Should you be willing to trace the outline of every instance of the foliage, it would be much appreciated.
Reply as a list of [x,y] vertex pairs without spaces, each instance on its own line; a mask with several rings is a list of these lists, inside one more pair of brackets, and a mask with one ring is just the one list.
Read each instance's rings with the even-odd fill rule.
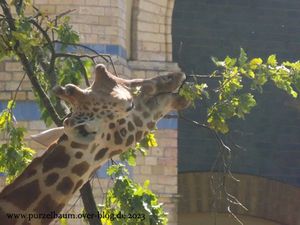
[[13,108],[15,104],[13,101],[9,101],[6,109],[1,112],[0,117],[0,132],[6,136],[6,142],[0,145],[0,172],[7,174],[6,181],[9,184],[16,176],[20,174],[23,170],[31,161],[35,152],[30,148],[25,146],[24,141],[24,133],[26,132],[25,128],[19,127],[16,126],[12,113]]
[[[218,86],[211,95],[216,95],[216,98],[212,98],[211,104],[208,108],[207,113],[207,122],[210,128],[218,132],[225,133],[229,132],[228,121],[234,118],[239,118],[244,119],[246,114],[250,113],[251,109],[256,105],[255,93],[261,93],[265,84],[272,82],[275,86],[284,91],[293,97],[296,98],[300,89],[300,61],[294,62],[283,62],[282,64],[278,64],[276,57],[276,55],[270,55],[265,62],[260,58],[254,58],[249,60],[247,55],[243,49],[241,49],[239,58],[232,58],[228,56],[223,60],[212,58],[213,61],[220,71],[212,73],[211,77],[221,76]],[[193,89],[183,90],[181,94],[190,100],[194,100],[203,96],[203,87],[208,87],[204,84],[195,84]],[[211,87],[209,91],[213,91]]]
[[180,90],[179,94],[184,97],[191,102],[193,107],[195,107],[195,101],[203,99],[203,96],[207,98],[209,98],[209,94],[207,90],[206,90],[208,87],[206,83],[201,83],[201,84],[189,82],[186,82],[180,89]]
[[137,153],[139,152],[144,156],[148,155],[147,154],[147,149],[151,147],[156,147],[158,146],[157,142],[153,133],[150,133],[144,137],[140,142],[136,143],[136,145],[134,148],[130,148],[126,151],[121,154],[120,153],[120,158],[122,161],[126,161],[130,166],[134,166],[136,165],[136,161]]
[[151,191],[148,187],[150,183],[147,179],[142,186],[132,181],[128,176],[128,172],[123,164],[118,164],[110,167],[107,172],[111,176],[113,176],[115,180],[115,184],[113,188],[108,191],[106,198],[106,202],[105,206],[103,210],[103,213],[111,216],[101,219],[102,224],[107,225],[126,225],[137,225],[135,224],[144,225],[163,225],[167,224],[167,216],[164,212],[161,204],[158,203],[158,199]]

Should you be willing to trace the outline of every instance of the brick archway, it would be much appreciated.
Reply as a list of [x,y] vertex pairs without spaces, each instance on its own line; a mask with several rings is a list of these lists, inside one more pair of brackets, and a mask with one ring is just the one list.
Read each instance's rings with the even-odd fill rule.
[[[253,217],[262,219],[276,223],[290,225],[298,224],[300,220],[299,209],[300,190],[296,187],[273,180],[257,176],[241,174],[234,174],[235,177],[241,181],[237,183],[230,181],[228,183],[227,191],[236,197],[243,204],[249,209],[246,211],[241,207],[233,206],[232,211],[241,217]],[[210,185],[210,179],[213,174],[206,172],[189,172],[179,174],[179,181],[178,183],[180,196],[178,209],[179,215],[179,222],[182,218],[186,218],[195,214],[208,213],[213,211],[212,205],[213,197]],[[226,213],[227,206],[225,200],[217,205],[216,213]]]
[[172,15],[174,3],[175,0],[133,0],[132,10],[131,27],[131,57],[133,60],[148,61],[163,61],[172,62],[172,48],[171,25]]

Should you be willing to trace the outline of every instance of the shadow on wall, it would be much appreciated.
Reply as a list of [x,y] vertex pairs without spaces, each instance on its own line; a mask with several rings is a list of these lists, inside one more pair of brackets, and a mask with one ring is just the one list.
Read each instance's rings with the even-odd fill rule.
[[[241,182],[235,182],[229,178],[227,182],[227,191],[238,199],[249,211],[245,211],[242,207],[232,206],[231,209],[236,215],[250,217],[245,220],[254,221],[253,217],[276,222],[269,225],[274,224],[296,225],[300,224],[300,216],[299,212],[300,208],[300,189],[296,187],[276,181],[261,177],[242,174],[233,174]],[[222,213],[226,212],[228,204],[225,200],[220,201],[216,201],[215,210],[212,206],[213,201],[217,198],[212,195],[210,184],[212,174],[216,180],[222,178],[222,174],[203,172],[190,172],[179,174],[179,206],[178,210],[179,214],[179,221],[184,221],[184,219],[188,219],[191,223],[179,223],[179,225],[208,224],[204,222],[212,219],[209,215],[209,213],[216,212]],[[226,218],[226,214],[218,216],[218,218]],[[203,218],[201,217],[201,213],[207,213]],[[203,223],[198,222],[200,218],[204,220]],[[236,224],[228,222],[233,220],[225,220],[230,224]],[[247,223],[257,225],[260,223]],[[220,223],[221,225],[225,225],[226,223]],[[265,225],[270,223],[264,223]]]
[[[213,213],[188,213],[184,214],[179,214],[179,225],[232,225],[237,225],[239,224],[230,214],[220,213],[215,214]],[[237,215],[240,220],[242,221],[244,225],[282,225],[279,223],[249,216]]]

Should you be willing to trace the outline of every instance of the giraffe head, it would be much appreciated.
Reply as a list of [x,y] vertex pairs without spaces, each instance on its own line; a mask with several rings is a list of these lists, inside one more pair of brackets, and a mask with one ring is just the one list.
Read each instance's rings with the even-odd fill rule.
[[51,129],[37,135],[31,137],[36,141],[47,146],[57,139],[61,134],[65,133],[70,138],[79,143],[85,144],[90,143],[95,140],[97,135],[102,133],[103,130],[107,129],[107,125],[122,118],[128,118],[140,114],[144,117],[151,117],[151,124],[155,124],[156,121],[168,112],[185,108],[189,105],[189,102],[177,93],[185,79],[184,73],[176,72],[147,79],[140,79],[126,80],[115,76],[108,71],[104,65],[98,64],[95,69],[95,80],[90,88],[82,89],[72,84],[68,84],[64,87],[58,86],[53,89],[54,93],[60,98],[68,103],[72,107],[72,112],[70,116],[64,120],[63,127]]
[[98,64],[95,69],[95,80],[91,87],[84,89],[82,89],[72,84],[68,84],[64,87],[58,86],[53,89],[53,92],[60,98],[70,104],[72,111],[71,115],[63,121],[64,131],[69,137],[76,139],[79,143],[88,143],[92,141],[103,124],[108,120],[119,119],[117,118],[125,117],[133,108],[133,98],[126,83],[123,80],[116,77],[107,71],[105,66],[101,64]]

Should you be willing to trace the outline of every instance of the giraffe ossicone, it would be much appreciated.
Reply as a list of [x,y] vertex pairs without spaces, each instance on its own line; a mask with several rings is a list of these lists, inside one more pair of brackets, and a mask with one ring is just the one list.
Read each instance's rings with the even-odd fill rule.
[[[36,140],[45,145],[50,145],[43,155],[34,159],[31,163],[15,181],[4,188],[0,195],[0,221],[8,225],[47,225],[55,218],[29,218],[29,215],[41,215],[53,212],[59,213],[75,193],[88,180],[92,173],[110,158],[125,151],[154,129],[157,121],[171,111],[185,109],[190,103],[177,93],[185,78],[183,73],[178,72],[147,79],[138,79],[128,80],[117,77],[110,73],[103,64],[98,64],[95,69],[95,80],[91,87],[83,89],[71,84],[62,87],[58,86],[53,90],[56,95],[70,105],[72,112],[70,116],[64,120],[63,127],[51,129],[33,137]],[[11,219],[7,217],[7,213],[24,214],[24,219]],[[139,86],[139,92],[134,92]]]

